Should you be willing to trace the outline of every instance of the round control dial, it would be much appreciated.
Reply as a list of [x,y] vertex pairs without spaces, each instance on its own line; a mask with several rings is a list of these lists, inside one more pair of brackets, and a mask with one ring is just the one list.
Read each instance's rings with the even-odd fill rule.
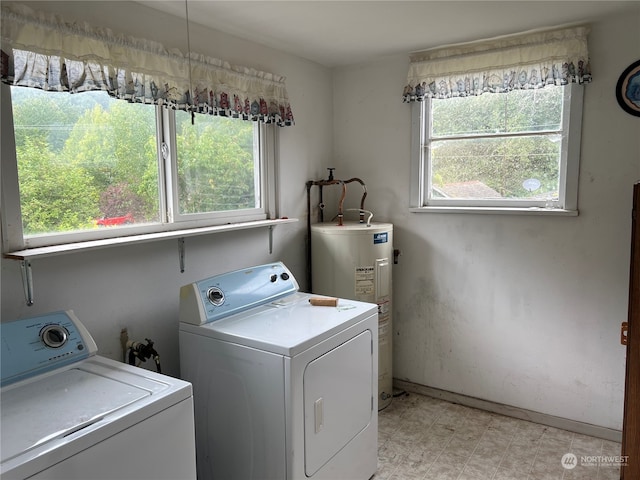
[[53,324],[45,326],[41,331],[40,334],[41,339],[45,345],[51,348],[59,348],[63,346],[67,342],[68,338],[68,333],[66,329],[60,325]]
[[219,306],[223,304],[225,299],[224,294],[219,288],[215,287],[211,287],[207,292],[207,297],[211,304],[215,306]]

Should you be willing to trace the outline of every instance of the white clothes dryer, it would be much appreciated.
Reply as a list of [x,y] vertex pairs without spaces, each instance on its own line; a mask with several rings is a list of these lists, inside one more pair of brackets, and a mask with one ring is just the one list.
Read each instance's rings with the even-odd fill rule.
[[73,480],[196,479],[193,401],[191,385],[187,382],[98,356],[96,344],[72,311],[65,311],[0,324],[2,337],[1,438],[0,476],[3,480],[26,479],[56,479]]
[[314,306],[309,301],[311,295],[299,292],[296,280],[285,266],[279,262],[226,273],[183,286],[180,292],[180,320],[179,335],[182,378],[193,384],[196,425],[196,452],[198,479],[231,480],[272,479],[277,480],[314,479],[367,480],[377,470],[377,394],[378,338],[377,305],[339,298],[337,306]]

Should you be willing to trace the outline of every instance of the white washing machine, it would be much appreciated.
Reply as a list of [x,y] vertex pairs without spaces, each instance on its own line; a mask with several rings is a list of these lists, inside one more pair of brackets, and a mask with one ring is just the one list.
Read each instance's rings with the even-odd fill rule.
[[191,385],[187,382],[98,356],[96,345],[87,331],[71,311],[54,313],[0,324],[2,350],[1,363],[1,454],[0,477],[5,480],[22,479],[110,479],[140,479],[196,479],[193,401]]
[[337,306],[315,306],[310,303],[311,295],[299,292],[296,280],[285,266],[279,262],[235,271],[213,277],[182,287],[180,293],[180,325],[179,329],[181,376],[193,384],[196,425],[196,453],[199,480],[303,479],[366,480],[377,470],[377,400],[378,336],[377,305],[339,298]]

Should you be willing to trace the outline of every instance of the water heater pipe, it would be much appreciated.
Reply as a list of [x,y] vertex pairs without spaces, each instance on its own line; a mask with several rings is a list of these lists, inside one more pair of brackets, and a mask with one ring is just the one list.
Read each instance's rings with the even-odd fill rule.
[[[309,181],[306,182],[307,197],[307,282],[309,291],[312,291],[312,280],[311,243],[311,202],[310,195],[311,189],[314,185],[319,187],[319,223],[324,222],[324,214],[323,187],[331,185],[341,185],[342,189],[338,207],[338,226],[343,226],[343,207],[346,194],[346,184],[356,181],[360,183],[363,189],[359,211],[359,223],[365,223],[364,218],[364,212],[371,213],[364,209],[364,204],[367,194],[366,185],[361,179],[354,177],[347,180],[343,180],[335,179],[333,174],[334,168],[328,168],[329,174],[327,180]],[[372,213],[369,217],[367,224],[369,224],[371,219]]]
[[350,183],[356,181],[360,183],[363,189],[363,194],[361,198],[360,207],[359,211],[360,209],[359,221],[360,223],[364,223],[364,213],[367,212],[364,208],[364,204],[367,193],[366,186],[362,180],[356,177],[351,178],[351,179],[344,181],[345,184]]
[[[346,211],[356,211],[360,212],[361,219],[365,213],[369,214],[368,215],[366,224],[367,228],[371,226],[371,221],[373,217],[373,213],[372,212],[368,210],[351,208],[352,209],[346,209]],[[361,221],[360,223],[365,223]]]
[[337,185],[338,184],[342,186],[341,197],[340,195],[338,210],[338,225],[341,226],[343,225],[343,206],[344,200],[346,196],[346,182],[340,180],[335,179],[331,180],[324,180],[311,182],[312,185],[316,185],[320,187],[321,196],[321,200],[320,205],[322,211],[324,207],[322,200],[322,187],[330,185]]

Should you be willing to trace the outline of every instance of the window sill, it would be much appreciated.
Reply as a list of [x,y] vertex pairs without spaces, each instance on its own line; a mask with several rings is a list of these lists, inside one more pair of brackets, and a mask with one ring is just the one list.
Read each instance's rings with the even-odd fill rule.
[[10,259],[21,260],[29,260],[76,252],[81,252],[123,245],[131,245],[171,239],[177,239],[195,236],[262,227],[271,227],[282,224],[297,222],[297,218],[284,218],[280,219],[252,221],[248,222],[236,223],[171,231],[136,235],[106,239],[79,242],[50,246],[37,247],[11,252],[5,252],[3,256]]
[[520,208],[500,207],[462,207],[440,206],[427,206],[425,207],[412,207],[408,210],[413,213],[439,213],[472,214],[509,215],[524,215],[547,216],[579,216],[578,210],[571,210],[555,208],[531,207]]
[[180,266],[180,271],[184,273],[184,238],[194,236],[265,227],[269,228],[269,253],[272,253],[272,231],[274,226],[282,224],[297,222],[297,218],[280,218],[282,219],[252,221],[246,222],[162,232],[80,242],[52,246],[36,247],[23,250],[3,253],[5,258],[21,261],[22,275],[26,304],[30,306],[34,304],[34,297],[31,264],[31,260],[76,252],[83,252],[122,245],[131,245],[171,239],[179,239],[178,246]]

